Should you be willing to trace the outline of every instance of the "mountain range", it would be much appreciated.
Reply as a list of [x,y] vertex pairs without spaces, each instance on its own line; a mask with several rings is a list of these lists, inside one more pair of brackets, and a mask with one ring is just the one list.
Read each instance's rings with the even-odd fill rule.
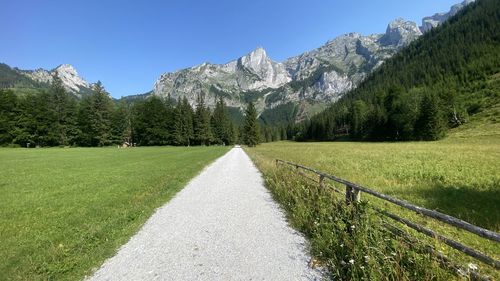
[[[139,97],[143,98],[152,95],[176,99],[185,96],[193,106],[196,102],[196,96],[203,94],[208,105],[213,107],[217,96],[222,95],[229,107],[242,108],[249,101],[254,101],[261,116],[266,116],[268,112],[282,108],[291,112],[287,118],[301,120],[314,114],[315,110],[339,99],[342,95],[356,86],[375,69],[405,46],[444,21],[475,0],[466,0],[461,3],[452,6],[449,12],[436,14],[422,19],[422,25],[399,18],[389,23],[384,33],[365,36],[358,33],[345,34],[327,42],[321,47],[288,59],[282,62],[277,62],[271,59],[263,48],[259,47],[248,54],[225,64],[216,64],[206,63],[177,71],[164,73],[156,81],[151,92],[141,95],[127,97],[131,100]],[[68,64],[61,65],[52,70],[22,70],[0,63],[0,88],[26,89],[49,86],[55,73],[59,75],[67,91],[79,97],[88,93],[92,84],[80,77],[74,67]]]

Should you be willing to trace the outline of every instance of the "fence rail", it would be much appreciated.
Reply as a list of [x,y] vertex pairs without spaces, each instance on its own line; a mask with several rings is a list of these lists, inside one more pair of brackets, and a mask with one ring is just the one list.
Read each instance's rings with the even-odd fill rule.
[[[360,201],[362,191],[363,192],[425,216],[433,218],[452,226],[462,229],[495,242],[500,242],[500,234],[493,231],[476,226],[455,217],[415,205],[403,200],[397,199],[370,189],[315,169],[281,159],[276,159],[276,165],[285,164],[296,168],[299,174],[305,176],[309,179],[319,183],[320,187],[324,187],[324,180],[328,179],[346,186],[346,203],[350,204],[355,201]],[[377,212],[403,224],[413,229],[428,236],[435,238],[451,247],[487,264],[498,270],[500,267],[500,261],[494,259],[474,249],[468,247],[458,242],[440,235],[429,229],[383,210],[377,208]],[[319,176],[318,181],[304,174],[300,169],[311,172]]]

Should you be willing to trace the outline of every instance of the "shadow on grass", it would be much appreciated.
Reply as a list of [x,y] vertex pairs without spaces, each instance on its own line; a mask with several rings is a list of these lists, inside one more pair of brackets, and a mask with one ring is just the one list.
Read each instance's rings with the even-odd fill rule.
[[500,229],[500,213],[499,209],[500,203],[500,187],[492,185],[482,190],[467,186],[451,186],[435,185],[427,189],[414,190],[414,194],[420,198],[424,198],[426,207],[461,219],[478,226],[498,232]]

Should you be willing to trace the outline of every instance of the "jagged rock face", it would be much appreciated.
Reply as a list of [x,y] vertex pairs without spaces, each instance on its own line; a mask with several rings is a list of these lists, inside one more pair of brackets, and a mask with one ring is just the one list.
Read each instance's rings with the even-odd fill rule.
[[206,103],[210,106],[215,105],[215,96],[221,94],[226,98],[226,102],[231,106],[240,107],[242,102],[237,98],[241,92],[252,91],[258,91],[263,89],[279,87],[292,80],[290,76],[286,70],[283,64],[272,61],[267,55],[264,49],[258,48],[247,55],[223,65],[205,63],[201,65],[175,72],[162,74],[156,82],[154,86],[154,94],[161,96],[165,96],[169,95],[175,99],[186,96],[191,104],[195,104],[198,94],[206,94]]
[[72,65],[67,64],[63,64],[50,71],[44,69],[30,70],[18,70],[18,72],[26,76],[35,81],[48,84],[52,83],[55,72],[60,77],[66,90],[71,93],[81,97],[81,91],[88,91],[91,86],[89,83],[79,76],[76,70]]
[[366,36],[356,33],[345,34],[329,41],[324,45],[316,49],[288,59],[281,63],[271,60],[267,55],[264,49],[258,48],[252,52],[238,59],[223,65],[205,63],[201,65],[171,73],[162,74],[155,84],[153,94],[161,96],[169,95],[173,98],[186,96],[191,104],[195,105],[197,95],[201,93],[206,94],[207,105],[214,105],[216,95],[223,95],[229,106],[243,107],[245,100],[254,100],[259,111],[290,102],[300,102],[306,100],[316,102],[329,102],[336,101],[346,92],[354,88],[370,73],[399,50],[421,36],[423,32],[429,30],[426,24],[434,26],[444,21],[475,0],[466,0],[462,3],[453,6],[449,13],[434,15],[423,20],[424,26],[419,28],[416,23],[399,18],[389,23],[385,33]]
[[476,0],[464,0],[463,2],[452,6],[449,12],[447,13],[437,13],[432,16],[422,18],[422,25],[420,28],[423,33],[424,33],[437,26],[445,21],[449,18],[457,14],[461,9],[470,4],[474,2]]
[[392,45],[398,47],[406,46],[411,42],[417,39],[422,33],[416,23],[411,21],[406,21],[401,18],[399,18],[389,23],[384,36],[380,39],[380,43],[384,45]]

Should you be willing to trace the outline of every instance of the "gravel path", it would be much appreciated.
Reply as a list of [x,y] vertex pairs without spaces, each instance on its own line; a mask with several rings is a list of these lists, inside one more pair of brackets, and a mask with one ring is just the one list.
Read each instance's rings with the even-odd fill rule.
[[306,252],[306,243],[303,237],[288,226],[282,212],[264,186],[261,175],[244,151],[240,148],[234,148],[208,167],[192,181],[168,203],[157,210],[136,235],[120,249],[116,255],[106,261],[90,280],[320,280],[320,274],[308,267],[309,258]]

